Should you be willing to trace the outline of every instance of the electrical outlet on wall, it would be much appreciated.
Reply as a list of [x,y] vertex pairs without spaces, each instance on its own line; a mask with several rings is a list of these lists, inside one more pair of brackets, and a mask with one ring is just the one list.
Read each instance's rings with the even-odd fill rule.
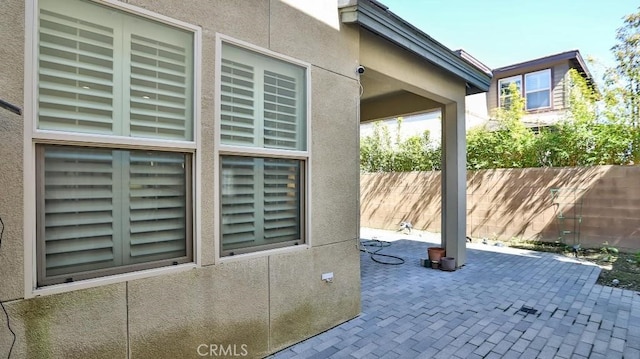
[[326,282],[332,282],[333,280],[334,275],[333,272],[329,272],[327,273],[323,273],[321,277],[322,280]]

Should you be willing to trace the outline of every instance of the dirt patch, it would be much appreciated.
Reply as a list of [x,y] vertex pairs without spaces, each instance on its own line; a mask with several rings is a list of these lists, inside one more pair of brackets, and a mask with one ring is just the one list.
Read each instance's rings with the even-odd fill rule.
[[630,253],[620,252],[614,247],[603,244],[601,248],[574,249],[572,246],[561,243],[556,243],[533,241],[526,241],[514,239],[503,244],[511,247],[544,252],[551,252],[564,255],[568,257],[576,257],[576,253],[579,258],[595,263],[602,268],[597,284],[631,290],[640,292],[640,252],[636,253]]
[[638,254],[620,253],[611,264],[611,268],[603,268],[597,282],[598,284],[610,286],[614,286],[614,280],[618,279],[618,287],[621,288],[628,289],[640,292],[640,267]]

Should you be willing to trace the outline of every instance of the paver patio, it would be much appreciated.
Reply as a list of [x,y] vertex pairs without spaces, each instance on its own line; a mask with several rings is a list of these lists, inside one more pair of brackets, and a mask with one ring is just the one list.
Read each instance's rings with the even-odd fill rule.
[[[392,241],[392,245],[380,252],[403,257],[407,263],[400,265],[385,265],[373,262],[367,253],[361,253],[362,297],[362,312],[359,317],[273,355],[273,359],[292,358],[571,358],[640,358],[640,296],[638,292],[595,285],[600,269],[593,265],[550,253],[543,253],[477,244],[467,244],[467,265],[453,273],[421,267],[420,258],[426,257],[426,248],[440,242],[438,236],[400,235],[391,232],[363,230],[362,238],[376,237]],[[523,307],[536,309],[536,313],[529,314],[521,311]]]

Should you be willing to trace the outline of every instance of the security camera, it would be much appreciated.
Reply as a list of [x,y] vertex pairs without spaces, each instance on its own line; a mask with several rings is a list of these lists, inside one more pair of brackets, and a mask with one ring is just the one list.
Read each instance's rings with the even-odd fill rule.
[[360,67],[359,65],[356,69],[356,72],[359,74],[363,74],[365,71],[365,67],[360,65]]

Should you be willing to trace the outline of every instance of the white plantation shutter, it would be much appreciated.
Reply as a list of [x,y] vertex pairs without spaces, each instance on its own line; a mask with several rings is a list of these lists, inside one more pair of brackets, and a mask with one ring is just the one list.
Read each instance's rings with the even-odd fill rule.
[[130,224],[129,228],[131,261],[136,262],[186,256],[186,202],[185,156],[181,154],[160,154],[152,152],[135,151],[130,154],[129,198]]
[[[147,29],[145,36],[132,33],[130,39],[130,124],[131,136],[181,140],[193,140],[193,125],[192,84],[193,72],[191,67],[193,49],[187,34],[171,32],[164,28],[157,25],[148,29],[151,25],[142,23],[147,26],[132,26],[133,31],[142,33],[142,29]],[[153,40],[157,38],[162,40]]]
[[[36,177],[36,229],[37,287],[188,262],[193,258],[192,181],[192,163],[196,146],[194,133],[194,53],[198,30],[188,25],[171,25],[133,14],[99,2],[79,0],[38,0],[37,63],[37,129],[30,134],[35,149]],[[52,138],[63,139],[73,145],[49,145]],[[153,146],[137,138],[158,139]],[[176,152],[176,141],[182,141],[183,150]],[[88,138],[85,134],[104,135]],[[172,148],[163,151],[163,143]]]
[[46,276],[53,276],[113,266],[120,263],[121,251],[114,241],[119,237],[117,225],[114,221],[118,216],[118,208],[114,202],[117,190],[114,186],[114,159],[111,151],[78,149],[67,147],[47,147],[44,151],[44,184],[40,198],[44,201],[43,230],[44,250],[42,254],[46,260]]
[[306,70],[302,67],[224,43],[223,48],[221,73],[221,144],[289,150],[306,151]]
[[115,115],[113,93],[116,80],[114,74],[114,38],[113,29],[42,9],[40,13],[39,80],[39,128],[46,129],[104,134],[112,134]]
[[222,156],[222,239],[223,251],[229,252],[235,250],[250,247],[276,245],[283,242],[301,240],[301,196],[300,161],[294,160],[243,157],[235,156]]
[[187,179],[185,173],[186,157],[182,154],[136,151],[76,148],[67,146],[41,146],[40,151],[44,152],[43,187],[44,210],[41,216],[44,222],[42,244],[40,248],[46,264],[46,272],[42,274],[42,283],[76,278],[78,273],[131,264],[169,259],[182,262],[190,254],[187,245]]
[[264,237],[266,242],[293,240],[299,240],[301,237],[301,228],[300,224],[301,218],[301,195],[300,162],[295,160],[277,159],[264,159]]
[[243,145],[251,146],[255,144],[256,138],[255,120],[254,79],[253,68],[243,64],[223,59],[221,70],[222,74],[221,99],[221,134],[222,142],[226,144]]
[[307,144],[307,67],[222,42],[220,115],[221,193],[221,249],[223,256],[304,243],[305,214],[304,209],[306,186],[304,175],[308,159]]
[[40,13],[39,80],[39,113],[38,128],[42,129],[63,131],[176,140],[193,140],[193,33],[158,24],[152,21],[86,2],[63,0],[42,0]]
[[273,148],[299,150],[303,149],[303,142],[304,134],[300,132],[300,129],[305,127],[299,121],[301,107],[300,98],[301,86],[295,78],[269,71],[264,71],[264,147]]
[[261,181],[256,172],[257,159],[245,157],[223,156],[222,161],[222,186],[221,195],[223,250],[228,250],[242,247],[255,245],[261,235],[262,230],[256,223],[260,216],[258,203],[261,193],[256,190]]

